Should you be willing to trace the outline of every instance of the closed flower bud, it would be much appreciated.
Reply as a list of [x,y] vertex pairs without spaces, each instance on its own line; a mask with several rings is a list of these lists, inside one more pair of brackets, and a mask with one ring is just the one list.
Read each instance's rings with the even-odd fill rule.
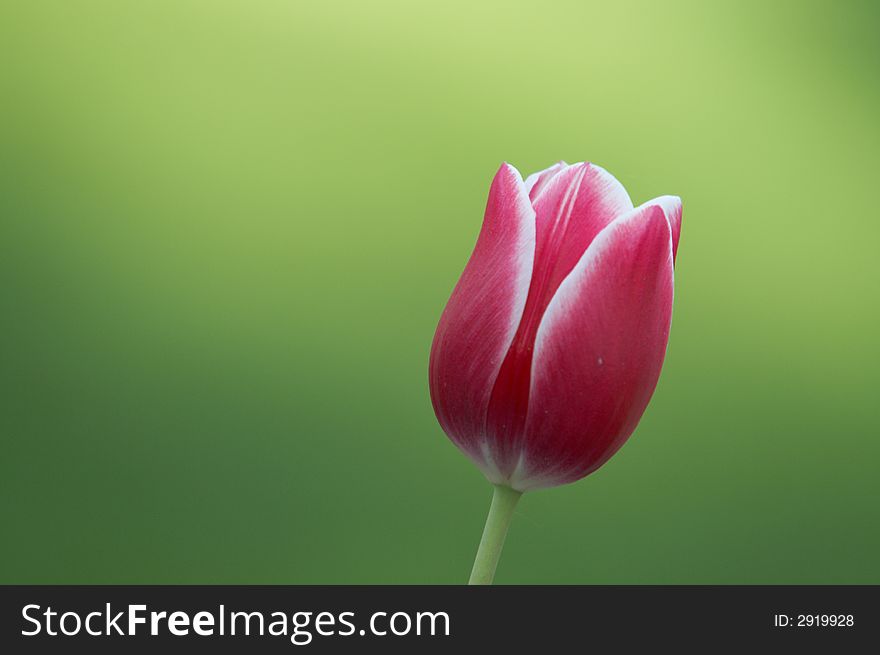
[[473,460],[492,483],[521,491],[573,482],[595,471],[621,447],[637,426],[657,384],[667,346],[673,303],[673,266],[678,247],[682,210],[679,197],[664,196],[635,207],[621,184],[602,168],[590,163],[560,164],[523,179],[513,166],[502,164],[491,185],[483,225],[473,252],[442,314],[432,345],[429,372],[430,391],[437,418],[448,437]]

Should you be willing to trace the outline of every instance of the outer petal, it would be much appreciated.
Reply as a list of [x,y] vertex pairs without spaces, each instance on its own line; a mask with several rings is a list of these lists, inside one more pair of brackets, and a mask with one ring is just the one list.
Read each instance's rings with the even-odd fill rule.
[[681,198],[677,196],[666,195],[656,198],[645,203],[641,206],[652,205],[658,205],[662,208],[671,227],[673,244],[673,258],[676,258],[681,229],[682,215],[682,205]]
[[432,401],[438,420],[448,436],[486,471],[484,432],[489,397],[502,362],[518,326],[526,300],[532,271],[535,242],[535,216],[520,174],[511,165],[503,164],[491,184],[483,225],[473,252],[442,315],[433,341],[429,370],[429,379]]
[[510,481],[518,489],[552,486],[573,481],[593,472],[613,455],[634,430],[656,386],[667,346],[673,299],[672,237],[669,223],[659,205],[648,205],[634,210],[614,221],[595,239],[576,267],[560,286],[545,313],[536,338],[525,439],[518,466]]

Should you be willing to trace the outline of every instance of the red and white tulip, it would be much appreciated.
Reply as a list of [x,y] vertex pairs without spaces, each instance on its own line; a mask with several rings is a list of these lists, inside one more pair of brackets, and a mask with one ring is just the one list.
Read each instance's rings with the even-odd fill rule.
[[439,422],[450,439],[475,462],[492,483],[521,491],[573,482],[595,471],[621,447],[636,427],[656,387],[667,347],[673,303],[673,273],[683,211],[679,197],[663,196],[635,207],[623,186],[607,171],[589,162],[570,165],[561,162],[524,180],[514,166],[503,164],[492,181],[483,225],[472,255],[443,312],[432,344],[429,377],[432,401]]

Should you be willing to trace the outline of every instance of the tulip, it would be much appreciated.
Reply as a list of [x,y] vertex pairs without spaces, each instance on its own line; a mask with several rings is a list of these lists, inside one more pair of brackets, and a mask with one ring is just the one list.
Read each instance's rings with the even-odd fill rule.
[[673,267],[679,239],[682,209],[679,197],[663,196],[634,207],[622,184],[595,163],[559,164],[523,179],[513,165],[502,164],[491,185],[482,228],[471,256],[441,316],[432,345],[429,369],[430,395],[437,419],[450,440],[473,461],[496,488],[470,583],[491,583],[515,503],[523,492],[573,482],[597,470],[622,446],[636,427],[656,387],[667,346],[673,302]]

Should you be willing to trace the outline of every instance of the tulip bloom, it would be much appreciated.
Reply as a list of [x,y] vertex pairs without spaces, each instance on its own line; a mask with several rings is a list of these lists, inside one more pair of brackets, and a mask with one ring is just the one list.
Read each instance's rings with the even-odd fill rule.
[[621,184],[603,168],[589,163],[569,165],[561,162],[524,180],[514,167],[503,163],[491,185],[483,225],[472,255],[442,314],[432,345],[429,374],[432,403],[442,429],[497,488],[492,508],[503,512],[523,491],[573,482],[600,468],[624,443],[638,423],[656,386],[667,346],[673,301],[673,265],[678,245],[682,211],[679,197],[663,196],[635,207]]

